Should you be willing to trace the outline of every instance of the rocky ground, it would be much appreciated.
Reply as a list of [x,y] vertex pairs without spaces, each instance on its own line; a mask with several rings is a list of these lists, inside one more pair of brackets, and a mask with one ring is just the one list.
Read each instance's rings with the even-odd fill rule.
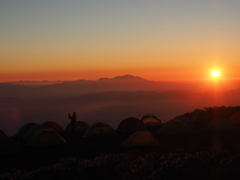
[[73,138],[66,134],[62,134],[68,143],[64,146],[50,147],[38,149],[33,149],[23,145],[22,143],[20,152],[5,155],[1,155],[0,168],[0,175],[1,179],[227,179],[240,179],[240,132],[205,132],[197,131],[194,135],[190,136],[166,137],[157,137],[162,146],[158,147],[146,147],[126,149],[117,147],[126,137],[102,138],[87,139],[82,137]]

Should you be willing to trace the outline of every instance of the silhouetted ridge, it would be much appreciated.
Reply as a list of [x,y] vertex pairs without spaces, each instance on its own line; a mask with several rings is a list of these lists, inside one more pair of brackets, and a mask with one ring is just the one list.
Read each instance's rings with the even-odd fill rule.
[[98,81],[105,80],[112,80],[109,78],[99,78]]
[[129,74],[128,74],[121,76],[117,76],[113,78],[101,78],[98,80],[142,80],[144,79],[138,76],[134,76]]
[[135,76],[127,74],[122,76],[117,76],[113,79],[143,79],[138,76]]

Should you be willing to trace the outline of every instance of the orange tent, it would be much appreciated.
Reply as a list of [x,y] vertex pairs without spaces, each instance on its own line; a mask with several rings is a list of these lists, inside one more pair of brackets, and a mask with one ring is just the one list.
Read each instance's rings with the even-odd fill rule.
[[139,147],[155,147],[160,146],[160,142],[149,132],[145,130],[141,130],[143,131],[138,131],[134,133],[118,146],[121,147],[126,148]]
[[50,128],[59,133],[63,133],[64,131],[61,126],[57,123],[55,122],[48,121],[44,123],[43,122],[43,126],[47,127],[45,128]]

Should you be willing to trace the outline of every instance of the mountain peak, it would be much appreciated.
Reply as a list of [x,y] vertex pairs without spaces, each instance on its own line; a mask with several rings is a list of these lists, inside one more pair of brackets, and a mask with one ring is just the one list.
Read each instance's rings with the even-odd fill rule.
[[138,76],[134,76],[129,74],[128,74],[121,76],[117,76],[113,78],[101,78],[98,80],[142,80],[142,78]]
[[128,74],[121,76],[117,76],[112,79],[143,79],[138,76],[135,76]]

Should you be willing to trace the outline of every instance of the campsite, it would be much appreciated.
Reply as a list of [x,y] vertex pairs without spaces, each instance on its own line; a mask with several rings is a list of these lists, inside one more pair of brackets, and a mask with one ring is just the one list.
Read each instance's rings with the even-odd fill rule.
[[240,107],[210,107],[202,110],[197,109],[192,112],[178,116],[164,123],[156,116],[149,114],[143,115],[141,119],[130,117],[123,119],[115,130],[105,122],[98,121],[91,124],[81,121],[77,121],[75,127],[75,133],[74,137],[69,124],[65,127],[61,127],[57,122],[46,122],[42,124],[28,123],[19,128],[18,132],[13,136],[8,136],[2,127],[0,132],[1,142],[1,149],[0,177],[5,180],[16,179],[177,179],[240,179],[240,111]]
[[193,0],[147,0],[126,1],[50,0],[0,0],[0,170],[0,180],[170,180],[219,180],[232,179],[240,180],[240,33],[240,0],[213,0],[209,1]]

